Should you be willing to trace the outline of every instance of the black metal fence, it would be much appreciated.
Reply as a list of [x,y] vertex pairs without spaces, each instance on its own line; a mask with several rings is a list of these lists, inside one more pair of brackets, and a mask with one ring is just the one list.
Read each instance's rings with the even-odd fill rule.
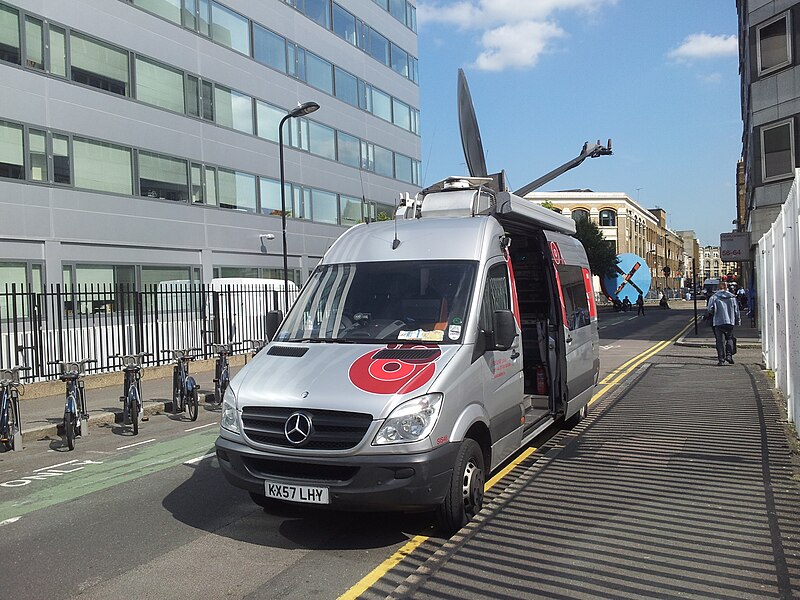
[[[224,286],[159,284],[138,289],[128,285],[108,286],[51,286],[47,291],[39,292],[17,285],[8,285],[0,291],[0,368],[24,365],[32,368],[24,375],[27,381],[44,380],[58,377],[58,366],[49,363],[60,360],[71,361],[93,359],[98,362],[90,366],[88,372],[115,371],[120,366],[111,356],[117,354],[151,353],[144,365],[166,364],[172,361],[168,349],[197,349],[196,355],[203,358],[212,357],[212,344],[238,342],[234,349],[238,354],[249,350],[248,340],[266,338],[266,315],[271,310],[285,310],[283,289],[265,285],[228,285]],[[298,291],[289,289],[289,305],[300,295]]]

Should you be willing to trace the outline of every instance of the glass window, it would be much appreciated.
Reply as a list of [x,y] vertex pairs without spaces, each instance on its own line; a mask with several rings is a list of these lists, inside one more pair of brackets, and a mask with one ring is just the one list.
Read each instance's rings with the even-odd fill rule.
[[336,131],[338,155],[338,161],[344,164],[357,168],[360,166],[360,139],[340,131]]
[[291,135],[290,143],[292,147],[308,151],[309,149],[309,138],[308,127],[309,123],[307,119],[303,118],[295,118],[288,121],[290,125]]
[[191,187],[192,203],[200,204],[204,203],[203,183],[202,170],[202,165],[194,163],[192,163],[190,172],[191,180]]
[[406,8],[406,0],[389,0],[389,11],[392,16],[403,24],[405,22]]
[[340,221],[342,225],[355,225],[363,221],[362,208],[362,203],[361,199],[349,196],[341,195],[340,198]]
[[30,17],[26,17],[25,22],[26,50],[26,66],[36,69],[44,70],[44,51],[43,26],[41,21]]
[[205,172],[205,195],[206,203],[217,207],[218,203],[217,168],[206,166],[204,170]]
[[31,180],[44,182],[48,181],[48,166],[46,146],[46,132],[32,129],[29,129],[29,154],[30,174]]
[[74,33],[70,36],[71,58],[71,80],[121,95],[127,95],[129,82],[128,69],[128,53]]
[[316,189],[312,190],[312,218],[315,222],[338,224],[338,214],[337,195],[332,193]]
[[318,57],[310,52],[306,52],[306,80],[309,85],[332,95],[333,93],[333,76],[331,63]]
[[298,219],[309,219],[311,212],[311,190],[300,186],[293,186],[292,190],[293,194],[293,211],[292,217]]
[[511,310],[508,274],[506,265],[501,263],[493,266],[489,269],[483,294],[483,298],[479,322],[479,329],[490,332],[493,328],[493,320],[494,312],[498,310]]
[[280,216],[282,211],[282,205],[280,191],[280,182],[278,181],[266,178],[260,178],[261,213],[269,215]]
[[74,138],[73,145],[75,176],[75,185],[80,188],[131,195],[133,191],[133,184],[131,164],[131,149],[117,146],[111,144],[78,138]]
[[410,130],[414,133],[419,133],[419,122],[420,114],[418,110],[411,108],[411,117]]
[[419,66],[418,59],[411,57],[409,57],[411,75],[410,79],[417,84],[419,80]]
[[246,55],[250,55],[250,47],[249,24],[248,19],[215,2],[211,2],[211,16],[212,20],[211,35],[212,39],[226,46],[242,53]]
[[369,53],[372,57],[386,65],[390,65],[389,56],[389,41],[382,35],[373,29],[370,29],[370,40]]
[[411,116],[410,107],[406,104],[392,97],[392,106],[393,120],[394,124],[399,126],[407,130],[411,130]]
[[589,212],[584,209],[573,209],[571,216],[574,221],[577,222],[589,219]]
[[184,82],[183,74],[179,71],[164,66],[139,57],[136,57],[136,98],[140,101],[173,111],[183,113],[185,109]]
[[388,11],[388,0],[374,0],[372,1],[384,10]]
[[792,56],[791,36],[789,34],[790,29],[789,14],[786,13],[757,28],[757,47],[759,74],[764,74],[791,64]]
[[371,112],[376,116],[392,123],[391,101],[391,97],[383,92],[375,88],[372,88],[371,98],[372,108]]
[[293,43],[287,43],[288,62],[287,63],[287,71],[290,75],[299,79],[305,81],[306,77],[306,69],[305,50]]
[[216,122],[221,125],[252,134],[253,130],[252,97],[218,86],[215,89]]
[[139,171],[140,195],[152,198],[158,198],[181,202],[188,202],[189,195],[187,165],[186,161],[139,151]]
[[587,294],[582,269],[576,266],[562,265],[556,265],[559,278],[567,321],[566,325],[570,331],[590,325],[590,314]]
[[375,149],[374,144],[361,140],[361,168],[370,171],[374,171]]
[[288,113],[282,110],[256,99],[257,123],[257,135],[265,139],[275,142],[279,142],[279,132],[278,130],[281,119]]
[[244,173],[218,169],[219,183],[219,207],[249,212],[255,212],[256,208],[256,180],[255,176]]
[[791,120],[773,125],[761,127],[762,161],[762,175],[764,181],[793,176],[794,172],[794,153],[793,124]]
[[358,106],[358,81],[356,77],[337,67],[334,67],[335,89],[335,93],[336,97],[353,106]]
[[178,285],[176,282],[186,283],[187,284],[192,283],[192,276],[190,267],[160,267],[142,266],[141,271],[141,283],[143,287],[155,286],[162,282],[169,282]]
[[335,131],[331,128],[312,121],[309,121],[309,151],[314,154],[332,160],[336,160],[336,154]]
[[416,32],[417,30],[416,7],[411,4],[412,3],[407,3],[406,24],[412,31]]
[[350,13],[335,3],[333,5],[333,30],[336,35],[355,46],[356,44],[356,34],[355,17]]
[[408,157],[395,152],[395,178],[405,182],[412,183],[412,160]]
[[185,94],[186,100],[186,113],[191,116],[200,117],[200,83],[198,77],[187,75],[185,82],[186,90]]
[[197,31],[203,35],[209,36],[211,28],[210,26],[211,20],[211,8],[209,0],[198,0],[198,10]]
[[310,18],[326,28],[326,29],[330,29],[330,0],[305,0],[304,13]]
[[357,18],[356,23],[356,36],[357,46],[361,49],[366,51],[368,47],[369,43],[369,39],[370,29],[364,22]]
[[11,62],[17,64],[21,64],[20,45],[19,20],[18,11],[4,5],[0,5],[0,60]]
[[22,126],[0,121],[0,177],[19,179],[24,179],[23,142],[23,130]]
[[285,73],[287,69],[286,60],[286,40],[282,37],[254,23],[253,30],[254,58],[261,63]]
[[53,156],[53,182],[63,184],[71,184],[71,168],[70,161],[69,138],[63,135],[52,134]]
[[182,22],[183,26],[191,30],[196,30],[197,26],[196,14],[197,12],[197,4],[196,0],[183,0],[183,8],[181,12],[182,16]]
[[609,209],[605,209],[600,211],[599,216],[599,226],[616,226],[616,211]]
[[420,185],[420,167],[421,163],[417,160],[412,160],[412,183],[415,185]]
[[213,122],[215,118],[214,109],[214,87],[212,83],[207,81],[202,81],[201,86],[201,98],[202,118]]
[[361,80],[358,80],[358,98],[359,102],[358,106],[363,109],[372,112],[372,103],[371,98],[372,86]]
[[67,72],[66,63],[66,35],[64,30],[51,24],[49,27],[49,37],[50,49],[49,53],[50,59],[50,72],[61,77],[66,77]]
[[390,178],[394,177],[393,164],[393,152],[377,145],[374,146],[375,166],[375,173]]
[[409,78],[408,54],[402,49],[393,43],[391,45],[391,68],[405,77]]
[[133,0],[134,4],[158,15],[175,23],[181,24],[181,4],[180,0]]

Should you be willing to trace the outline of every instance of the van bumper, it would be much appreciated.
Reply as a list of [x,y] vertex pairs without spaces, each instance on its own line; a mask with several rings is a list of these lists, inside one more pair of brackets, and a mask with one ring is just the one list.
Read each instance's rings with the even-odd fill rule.
[[406,511],[431,509],[441,504],[449,488],[454,464],[460,443],[448,443],[427,452],[417,454],[337,457],[285,456],[254,449],[218,436],[216,443],[216,454],[222,471],[227,480],[235,486],[257,494],[265,494],[265,481],[300,485],[328,487],[330,501],[329,508],[358,511],[374,511],[391,510]]

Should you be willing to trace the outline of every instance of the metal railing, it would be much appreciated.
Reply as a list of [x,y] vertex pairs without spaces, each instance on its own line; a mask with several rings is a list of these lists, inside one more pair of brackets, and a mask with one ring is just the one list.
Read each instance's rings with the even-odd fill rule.
[[[47,364],[53,361],[92,358],[98,361],[88,372],[118,371],[119,365],[108,356],[119,354],[152,353],[147,365],[165,364],[172,361],[162,350],[197,347],[202,358],[212,358],[211,345],[216,344],[266,338],[266,316],[270,310],[285,310],[282,287],[246,285],[230,285],[218,290],[206,285],[151,285],[139,290],[130,285],[52,286],[45,291],[35,291],[20,285],[12,284],[0,289],[0,368],[24,365],[32,368],[24,375],[27,382],[58,378],[57,367]],[[289,289],[289,303],[295,302],[300,291]],[[247,343],[236,347],[236,352],[247,352]]]

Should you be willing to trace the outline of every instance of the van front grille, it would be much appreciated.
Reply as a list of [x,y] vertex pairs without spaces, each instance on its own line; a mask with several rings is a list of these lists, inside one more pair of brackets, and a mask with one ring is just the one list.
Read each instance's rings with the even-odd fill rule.
[[353,479],[360,468],[335,465],[316,464],[305,462],[287,462],[249,456],[242,456],[243,463],[250,473],[257,477],[267,479],[274,477],[290,479],[294,481],[335,482],[345,482]]
[[[313,450],[344,450],[353,448],[361,442],[372,421],[372,415],[361,413],[326,410],[274,407],[243,407],[242,412],[243,434],[249,439],[258,444]],[[291,443],[285,433],[287,420],[297,412],[309,419],[312,425],[310,435],[300,443]]]

